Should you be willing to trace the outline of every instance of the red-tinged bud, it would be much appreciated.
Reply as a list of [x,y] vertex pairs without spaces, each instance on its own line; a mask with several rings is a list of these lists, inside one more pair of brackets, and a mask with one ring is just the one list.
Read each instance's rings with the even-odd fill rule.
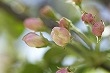
[[51,35],[54,42],[58,45],[63,47],[64,46],[68,43],[70,42],[71,35],[69,31],[65,28],[61,27],[54,27],[52,30]]
[[86,12],[82,14],[82,21],[83,21],[87,24],[92,24],[93,25],[95,21],[95,20],[94,16],[90,13],[86,13]]
[[47,46],[48,42],[48,40],[41,35],[38,35],[33,32],[31,32],[29,33],[23,37],[23,40],[28,46],[33,47],[39,48]]
[[92,27],[92,33],[96,36],[100,37],[102,34],[104,30],[104,22],[100,21],[102,22],[98,22],[94,23],[94,25]]
[[63,27],[67,29],[69,29],[70,25],[70,20],[68,20],[68,19],[64,17],[59,20],[61,21],[58,21],[59,27]]
[[45,30],[45,26],[43,22],[40,18],[27,18],[26,20],[25,18],[24,25],[25,27],[31,30],[36,31],[44,31]]
[[70,73],[68,69],[69,68],[59,68],[59,70],[55,73]]

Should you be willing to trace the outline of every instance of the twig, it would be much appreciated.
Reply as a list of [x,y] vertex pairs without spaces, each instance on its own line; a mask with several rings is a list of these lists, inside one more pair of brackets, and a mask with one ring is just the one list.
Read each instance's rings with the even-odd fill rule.
[[28,16],[22,13],[23,14],[19,14],[13,11],[11,7],[5,3],[1,1],[0,2],[0,8],[4,9],[6,11],[18,19],[22,21],[26,18],[28,17]]

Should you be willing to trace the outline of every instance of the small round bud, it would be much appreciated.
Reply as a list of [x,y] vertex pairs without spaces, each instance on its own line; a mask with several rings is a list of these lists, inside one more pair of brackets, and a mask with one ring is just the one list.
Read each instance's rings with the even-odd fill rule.
[[52,30],[51,35],[54,42],[58,45],[63,47],[64,46],[68,43],[70,42],[71,35],[69,31],[65,28],[61,27],[54,27]]
[[59,20],[61,21],[58,21],[59,27],[63,27],[67,29],[69,29],[70,23],[70,21],[66,18],[64,17]]
[[36,31],[43,31],[45,28],[43,21],[39,18],[27,18],[26,20],[25,18],[24,25],[25,27],[31,30]]
[[33,47],[39,48],[47,46],[48,40],[47,42],[47,38],[46,40],[43,36],[35,34],[34,32],[31,32],[29,33],[23,37],[23,40],[28,46]]
[[93,23],[95,24],[92,26],[92,33],[96,36],[101,36],[104,30],[104,24],[102,21],[100,22]]
[[93,15],[90,13],[86,13],[86,12],[82,14],[82,21],[83,21],[87,24],[92,24],[93,25],[95,20]]

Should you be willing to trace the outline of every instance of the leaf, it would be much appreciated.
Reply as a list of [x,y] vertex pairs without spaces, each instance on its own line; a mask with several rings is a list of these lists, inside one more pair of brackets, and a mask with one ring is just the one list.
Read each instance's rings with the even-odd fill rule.
[[62,62],[64,58],[67,54],[67,53],[64,48],[63,48],[56,46],[54,47],[53,47],[45,53],[44,58],[44,59],[46,62],[48,67],[55,73],[54,71],[58,70],[57,69],[57,67],[61,67],[62,66]]
[[61,59],[67,54],[64,48],[63,48],[56,46],[54,47],[53,47],[45,53],[44,58],[46,61],[53,63],[57,63],[63,60]]
[[20,72],[23,73],[43,73],[42,67],[41,69],[38,65],[37,65],[29,63],[26,63],[22,71]]

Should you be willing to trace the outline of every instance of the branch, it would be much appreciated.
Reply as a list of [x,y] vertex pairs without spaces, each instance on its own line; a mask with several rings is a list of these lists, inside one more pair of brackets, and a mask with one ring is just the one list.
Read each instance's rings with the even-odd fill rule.
[[6,11],[12,15],[16,18],[22,21],[28,17],[28,16],[22,13],[23,14],[19,14],[13,11],[11,7],[5,3],[1,1],[0,2],[0,8],[4,9]]

